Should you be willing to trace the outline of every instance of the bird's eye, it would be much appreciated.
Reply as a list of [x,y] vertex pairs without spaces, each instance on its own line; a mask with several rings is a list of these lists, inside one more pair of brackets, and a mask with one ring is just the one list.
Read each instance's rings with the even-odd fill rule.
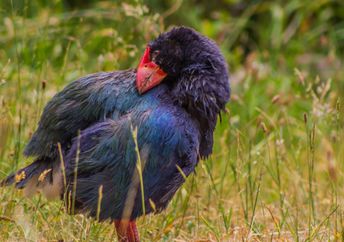
[[158,50],[156,50],[152,52],[151,56],[151,60],[154,62],[159,54],[160,54],[160,51]]

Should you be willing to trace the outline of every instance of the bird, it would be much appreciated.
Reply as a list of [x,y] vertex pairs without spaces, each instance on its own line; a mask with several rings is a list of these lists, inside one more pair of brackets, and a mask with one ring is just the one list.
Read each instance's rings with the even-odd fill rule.
[[71,215],[80,213],[92,217],[98,221],[109,221],[114,223],[119,241],[140,242],[136,222],[137,218],[152,213],[158,213],[164,210],[176,192],[195,169],[200,160],[208,158],[212,154],[214,139],[213,134],[217,122],[230,99],[230,81],[227,63],[218,46],[214,41],[191,28],[183,26],[179,26],[162,33],[147,44],[137,68],[125,70],[91,74],[71,82],[48,102],[43,111],[37,128],[22,153],[27,157],[33,157],[33,163],[11,174],[1,182],[1,186],[13,185],[22,190],[26,197],[41,192],[49,200],[57,198],[63,200],[67,211]]

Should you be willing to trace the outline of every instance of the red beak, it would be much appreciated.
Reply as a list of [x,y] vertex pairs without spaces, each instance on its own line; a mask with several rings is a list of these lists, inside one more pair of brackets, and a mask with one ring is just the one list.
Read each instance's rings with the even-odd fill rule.
[[157,64],[150,60],[150,47],[147,47],[141,60],[137,69],[136,85],[139,93],[142,94],[147,91],[159,84],[167,75]]

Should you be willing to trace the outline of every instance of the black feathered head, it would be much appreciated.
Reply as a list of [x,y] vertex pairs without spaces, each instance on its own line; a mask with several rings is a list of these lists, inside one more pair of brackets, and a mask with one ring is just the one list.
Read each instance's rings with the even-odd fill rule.
[[[229,87],[229,80],[227,66],[223,56],[215,42],[197,32],[191,28],[183,27],[176,27],[171,30],[162,34],[156,39],[148,44],[147,48],[138,68],[138,75],[143,73],[143,77],[150,77],[153,79],[156,74],[160,77],[158,82],[153,84],[159,84],[162,81],[177,88],[184,88],[194,90],[193,96],[196,98],[198,90],[201,93],[206,92],[208,97],[211,94],[218,98],[218,105],[222,108],[221,103],[225,103],[228,101],[230,92]],[[150,83],[145,83],[146,90],[141,90],[142,93],[155,86]],[[143,71],[144,68],[154,71],[155,72]],[[144,78],[141,82],[150,81]],[[142,89],[143,85],[137,87]]]

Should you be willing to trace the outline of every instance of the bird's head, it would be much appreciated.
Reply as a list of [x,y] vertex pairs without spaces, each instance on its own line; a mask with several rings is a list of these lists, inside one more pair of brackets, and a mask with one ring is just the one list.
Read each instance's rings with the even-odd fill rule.
[[[197,32],[191,28],[183,27],[176,27],[171,30],[160,35],[154,40],[147,45],[146,49],[137,69],[137,75],[136,84],[138,91],[142,94],[154,87],[163,82],[172,87],[172,91],[175,95],[177,99],[183,103],[190,101],[201,102],[199,101],[214,102],[218,108],[222,109],[229,98],[229,82],[227,66],[223,56],[215,42]],[[208,100],[201,100],[202,98]]]

